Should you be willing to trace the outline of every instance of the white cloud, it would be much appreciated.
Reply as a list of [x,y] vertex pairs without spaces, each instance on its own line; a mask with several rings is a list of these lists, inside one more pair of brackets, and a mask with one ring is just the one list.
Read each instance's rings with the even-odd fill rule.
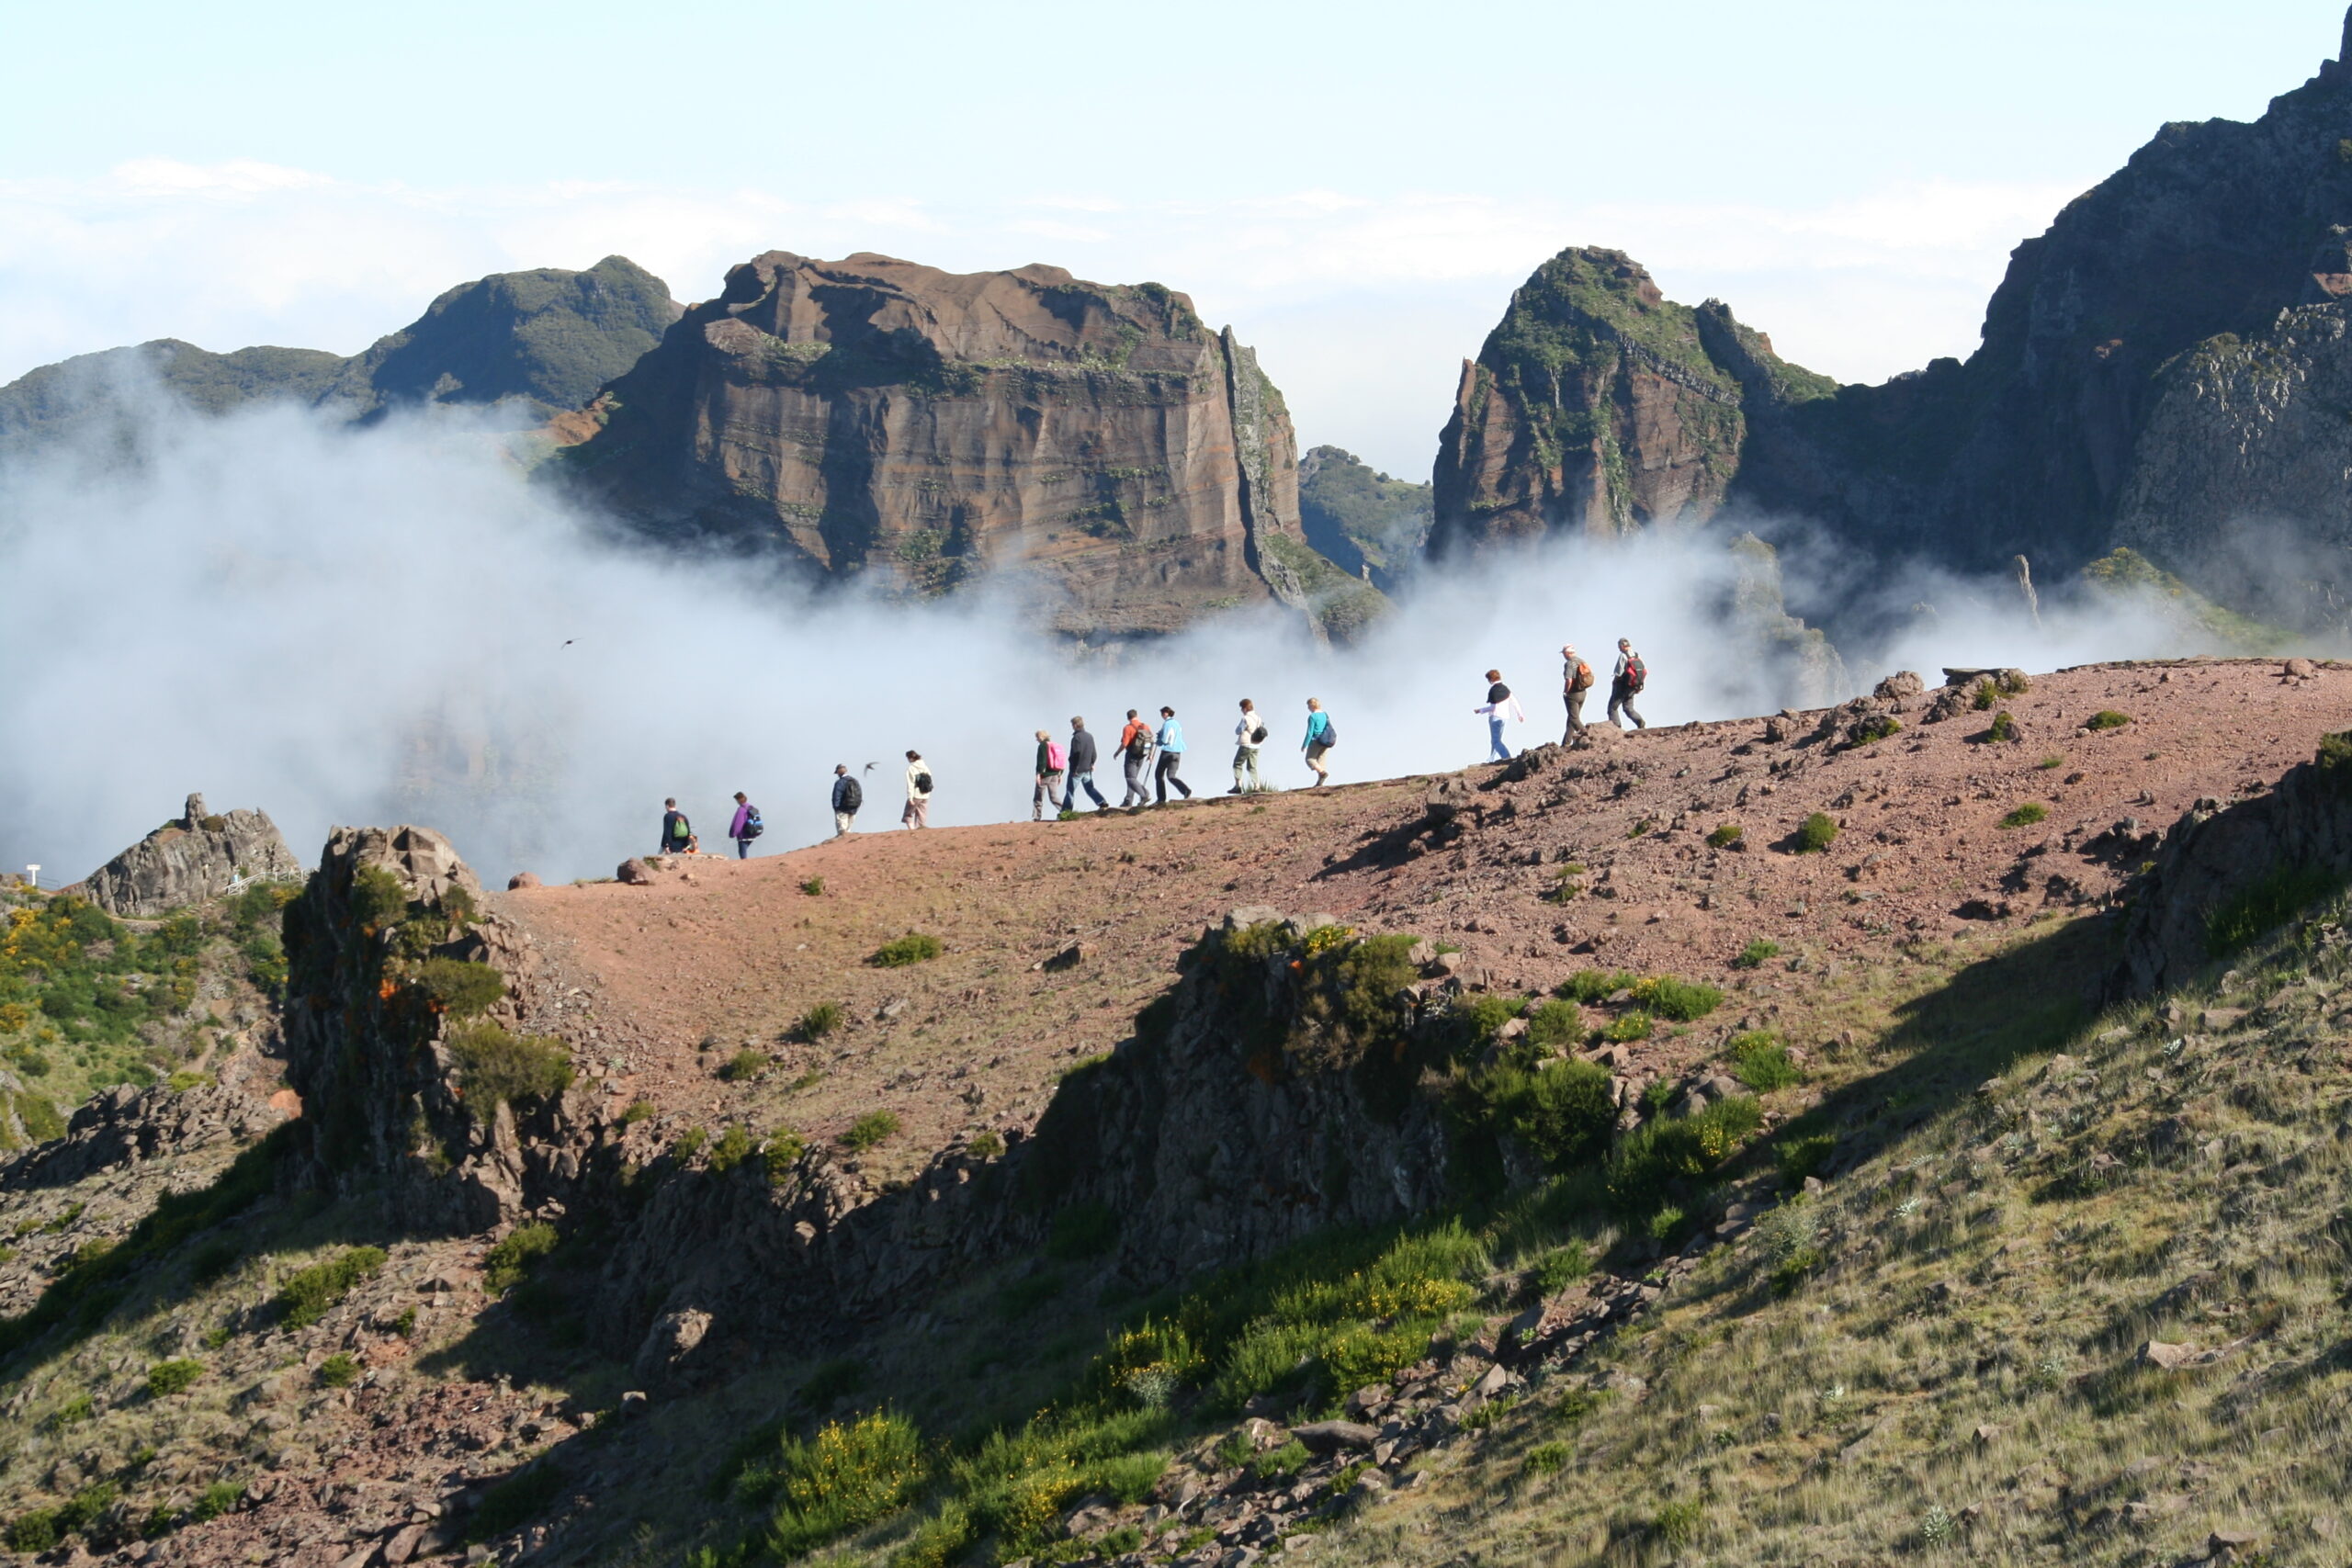
[[617,252],[650,267],[689,300],[715,293],[726,266],[771,247],[824,255],[878,249],[959,270],[1049,261],[1110,282],[1153,278],[1192,293],[1206,315],[1258,344],[1310,439],[1338,440],[1401,472],[1424,467],[1462,356],[1473,354],[1515,285],[1544,257],[1571,243],[1611,245],[1644,260],[1675,298],[1722,297],[1791,357],[1847,380],[1871,380],[1973,347],[1984,300],[2017,240],[2040,231],[2075,186],[2046,184],[1907,183],[1815,208],[1665,202],[1585,204],[1548,194],[1517,201],[1430,191],[1384,195],[1312,187],[1269,198],[1142,203],[1061,192],[949,204],[875,196],[854,201],[797,201],[786,194],[580,181],[444,189],[364,184],[246,159],[209,165],[145,158],[86,182],[0,182],[0,378],[73,354],[168,334],[220,350],[261,342],[354,351],[411,320],[444,288],[492,271],[535,265],[584,266]]

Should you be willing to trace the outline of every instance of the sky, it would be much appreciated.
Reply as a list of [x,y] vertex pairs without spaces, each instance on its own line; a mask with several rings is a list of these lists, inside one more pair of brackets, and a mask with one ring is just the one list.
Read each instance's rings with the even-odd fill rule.
[[962,271],[1047,261],[1104,282],[1163,281],[1258,347],[1307,444],[1336,443],[1403,477],[1425,478],[1459,370],[1533,265],[1571,243],[1628,250],[1679,299],[1724,299],[1793,360],[1848,380],[1873,380],[1971,347],[2008,252],[2170,119],[2252,117],[2338,50],[2342,14],[2309,0],[1981,3],[1962,10],[1908,3],[1453,4],[943,5],[635,6],[116,4],[100,10],[0,0],[0,380],[65,355],[169,334],[218,350],[266,342],[353,352],[414,318],[440,289],[491,271],[632,256],[689,300],[715,293],[726,265],[769,247],[829,256],[872,249]]

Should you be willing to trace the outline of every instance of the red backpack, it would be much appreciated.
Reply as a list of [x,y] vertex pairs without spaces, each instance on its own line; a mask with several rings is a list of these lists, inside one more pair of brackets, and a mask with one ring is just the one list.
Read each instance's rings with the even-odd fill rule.
[[1638,654],[1629,654],[1626,671],[1627,690],[1633,694],[1639,694],[1645,689],[1646,678],[1645,666]]

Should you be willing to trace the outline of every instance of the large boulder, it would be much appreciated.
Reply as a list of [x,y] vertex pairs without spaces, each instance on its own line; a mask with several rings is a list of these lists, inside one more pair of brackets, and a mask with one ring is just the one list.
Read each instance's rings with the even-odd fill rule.
[[201,794],[188,795],[182,817],[164,824],[86,878],[81,888],[94,904],[120,918],[152,918],[206,901],[253,881],[300,877],[304,872],[268,816],[258,809],[241,809],[217,815],[208,812]]

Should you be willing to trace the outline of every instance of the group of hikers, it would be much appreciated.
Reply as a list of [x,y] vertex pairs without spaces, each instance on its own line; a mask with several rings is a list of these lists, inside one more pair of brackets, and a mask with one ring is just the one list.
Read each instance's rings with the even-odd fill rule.
[[[1115,809],[1093,782],[1101,758],[1096,736],[1082,716],[1072,716],[1068,742],[1057,740],[1045,728],[1035,731],[1032,820],[1075,812],[1081,790],[1100,812],[1167,804],[1170,789],[1188,800],[1194,792],[1181,773],[1188,744],[1174,707],[1161,705],[1157,725],[1130,708],[1114,747],[1124,769],[1125,795]],[[1260,769],[1260,749],[1271,735],[1267,722],[1251,699],[1241,698],[1235,728],[1231,795],[1271,789]],[[1647,727],[1632,700],[1645,688],[1646,667],[1627,638],[1619,638],[1607,712],[1611,724],[1628,717],[1637,728]],[[1582,707],[1597,676],[1571,644],[1561,648],[1566,726],[1562,744],[1576,746],[1587,734]],[[1526,714],[1497,670],[1488,670],[1487,701],[1473,711],[1488,718],[1491,755],[1505,761],[1513,757],[1504,737],[1507,721],[1525,722]],[[1308,698],[1300,751],[1317,788],[1329,782],[1327,756],[1339,740],[1335,725],[1318,698]],[[930,765],[917,750],[906,750],[905,799],[899,820],[908,829],[925,829],[936,783]],[[837,838],[850,833],[864,804],[864,786],[844,762],[834,768],[830,799]],[[664,802],[659,854],[697,853],[700,841],[673,797]],[[728,833],[743,859],[764,829],[760,811],[739,791]]]

